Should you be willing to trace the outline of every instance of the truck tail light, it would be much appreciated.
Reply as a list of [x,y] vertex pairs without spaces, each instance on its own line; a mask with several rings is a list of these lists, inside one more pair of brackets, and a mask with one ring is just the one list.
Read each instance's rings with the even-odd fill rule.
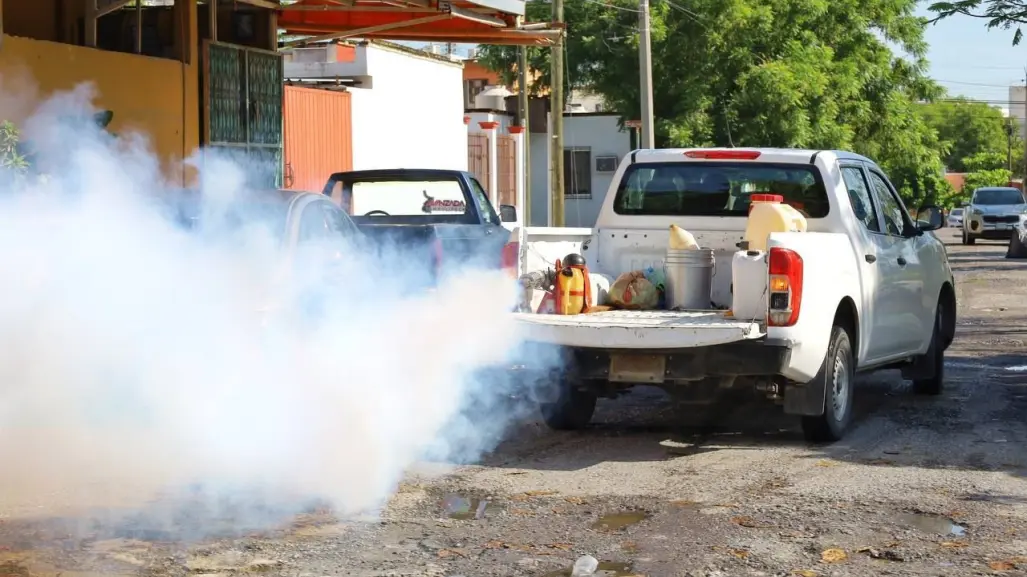
[[782,327],[792,326],[797,322],[801,307],[803,284],[803,261],[800,255],[792,250],[779,247],[771,247],[769,253],[768,302],[768,325]]
[[511,241],[504,245],[502,249],[501,260],[501,267],[508,272],[511,276],[515,277],[517,276],[519,256],[519,242]]

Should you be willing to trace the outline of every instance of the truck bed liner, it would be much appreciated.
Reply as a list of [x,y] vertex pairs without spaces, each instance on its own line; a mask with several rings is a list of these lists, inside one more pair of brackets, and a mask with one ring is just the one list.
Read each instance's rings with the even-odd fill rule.
[[667,311],[634,311],[618,310],[591,314],[569,315],[514,313],[517,321],[524,327],[531,341],[576,347],[618,349],[669,349],[708,346],[758,338],[764,335],[758,323],[726,317],[722,311],[701,311],[689,312]]

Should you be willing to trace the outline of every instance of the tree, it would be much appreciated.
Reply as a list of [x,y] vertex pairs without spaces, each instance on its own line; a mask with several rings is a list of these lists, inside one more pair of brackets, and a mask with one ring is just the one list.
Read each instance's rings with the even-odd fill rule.
[[1008,152],[1011,147],[1019,152],[1022,148],[1017,130],[1007,131],[1011,126],[1000,110],[987,104],[960,97],[955,99],[921,105],[919,111],[924,120],[937,134],[942,160],[948,170],[954,172],[968,172],[976,169],[967,167],[967,158],[985,155],[993,160],[998,159],[998,164],[990,168],[1006,168]]
[[981,170],[968,173],[964,181],[962,191],[962,197],[966,198],[971,192],[977,188],[984,187],[1007,186],[1011,177],[1011,172],[1004,168],[987,170]]
[[[924,20],[913,15],[917,0],[691,0],[686,6],[667,0],[653,0],[652,13],[654,108],[658,146],[766,146],[851,149],[880,161],[910,203],[932,198],[945,189],[937,135],[916,112],[920,102],[942,95],[941,89],[926,76]],[[609,0],[605,3],[569,0],[564,4],[568,31],[566,50],[568,87],[586,87],[602,96],[608,108],[628,119],[637,118],[639,106],[637,10],[630,0]],[[516,49],[492,46],[482,49],[483,63],[502,74],[513,74]],[[536,94],[548,88],[548,49],[531,49],[529,65],[543,73],[531,90]],[[544,2],[529,2],[528,19],[548,20],[550,6]],[[899,46],[908,57],[896,57],[887,44]]]
[[1011,43],[1018,46],[1023,36],[1021,25],[1027,24],[1027,1],[1021,0],[960,0],[953,2],[936,2],[930,5],[929,9],[938,15],[930,22],[935,22],[956,15],[961,15],[986,20],[988,30],[997,28],[1008,30],[1016,26]]

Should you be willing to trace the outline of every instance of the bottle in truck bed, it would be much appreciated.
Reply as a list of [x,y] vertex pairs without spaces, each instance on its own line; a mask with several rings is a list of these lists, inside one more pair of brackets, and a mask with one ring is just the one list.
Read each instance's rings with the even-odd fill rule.
[[[882,170],[872,160],[849,152],[782,149],[670,149],[634,151],[621,162],[593,229],[530,228],[511,233],[511,243],[526,242],[521,270],[539,271],[569,252],[583,255],[591,272],[607,279],[632,271],[665,267],[671,224],[692,232],[699,246],[712,251],[715,264],[709,279],[711,310],[621,310],[573,315],[514,313],[535,346],[559,348],[565,361],[556,377],[545,371],[526,377],[547,380],[541,413],[553,429],[578,429],[590,423],[597,397],[614,397],[639,384],[659,386],[674,396],[693,400],[711,398],[719,389],[744,387],[801,418],[804,433],[813,441],[838,441],[852,422],[854,374],[883,368],[900,368],[919,394],[940,394],[944,379],[943,353],[953,340],[956,306],[953,276],[942,244],[930,231],[944,225],[939,207],[923,206],[914,222]],[[768,200],[781,206],[769,210],[781,224],[765,226],[749,221],[750,206]],[[736,304],[746,309],[742,317],[727,310]]]

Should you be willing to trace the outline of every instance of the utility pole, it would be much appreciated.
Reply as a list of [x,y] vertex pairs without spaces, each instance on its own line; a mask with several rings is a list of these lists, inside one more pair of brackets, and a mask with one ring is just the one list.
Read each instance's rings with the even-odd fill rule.
[[1005,127],[1007,135],[1007,170],[1013,175],[1012,158],[1012,146],[1014,130],[1013,118],[1009,115],[1006,119],[1006,125]]
[[[1027,190],[1027,135],[1024,135],[1024,163],[1023,165],[1024,171],[1021,190]],[[1024,102],[1020,104],[1024,105],[1025,119],[1024,126],[1027,126],[1027,67],[1025,67],[1025,75],[1024,98]]]
[[554,227],[564,227],[564,166],[563,131],[564,93],[564,64],[563,60],[564,36],[564,7],[563,0],[553,0],[552,9],[552,18],[555,25],[560,31],[560,35],[551,49],[551,119],[552,127],[551,160],[552,171],[551,176],[552,203],[551,207],[552,221]]
[[651,42],[649,0],[639,0],[639,19],[640,35],[639,54],[640,76],[641,126],[641,137],[640,148],[655,149],[653,105]]
[[529,112],[530,114],[530,98],[528,90],[528,74],[527,46],[521,45],[518,50],[518,101],[520,113],[520,125],[523,129],[522,141],[524,148],[524,163],[523,172],[525,195],[524,204],[520,209],[522,213],[521,217],[522,227],[526,227],[530,221],[531,192],[530,188],[531,178]]

